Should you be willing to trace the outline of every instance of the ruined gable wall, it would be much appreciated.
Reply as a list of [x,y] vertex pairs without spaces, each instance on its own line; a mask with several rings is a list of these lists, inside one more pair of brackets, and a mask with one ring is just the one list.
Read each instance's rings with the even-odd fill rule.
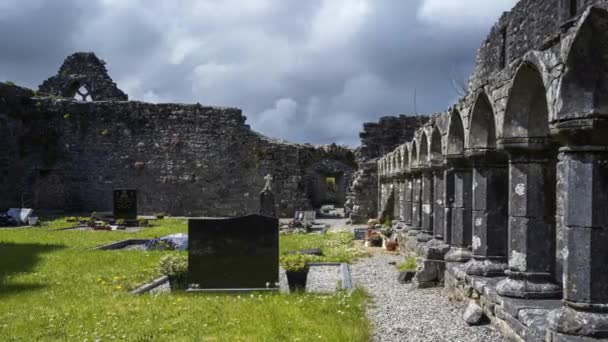
[[[250,130],[240,110],[235,108],[204,107],[200,105],[158,104],[119,101],[85,102],[50,97],[32,98],[26,94],[23,98],[8,105],[8,111],[15,113],[19,111],[37,114],[14,119],[9,131],[16,137],[8,144],[22,150],[31,138],[46,129],[48,135],[56,138],[47,143],[55,158],[44,163],[41,153],[31,153],[27,160],[21,160],[15,165],[22,165],[8,177],[10,184],[24,184],[10,188],[5,184],[1,190],[10,194],[2,205],[6,207],[19,205],[16,199],[26,191],[25,186],[30,185],[35,209],[64,209],[83,212],[111,210],[111,193],[114,188],[126,187],[139,189],[139,208],[141,213],[167,212],[173,215],[233,216],[259,212],[259,193],[263,187],[265,174],[272,174],[275,179],[274,187],[278,213],[291,216],[294,210],[310,208],[304,175],[307,167],[324,159],[340,160],[354,164],[353,152],[349,149],[292,144],[267,138]],[[0,92],[0,100],[5,100]]]

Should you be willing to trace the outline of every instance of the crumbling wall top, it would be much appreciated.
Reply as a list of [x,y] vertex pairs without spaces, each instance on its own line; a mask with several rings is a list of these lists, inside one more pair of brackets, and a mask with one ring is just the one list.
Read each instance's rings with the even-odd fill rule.
[[39,87],[40,92],[63,97],[75,98],[84,101],[107,101],[111,100],[122,101],[127,101],[128,97],[123,91],[118,88],[116,84],[109,76],[104,61],[99,59],[93,52],[78,52],[66,58],[58,73],[42,83]]

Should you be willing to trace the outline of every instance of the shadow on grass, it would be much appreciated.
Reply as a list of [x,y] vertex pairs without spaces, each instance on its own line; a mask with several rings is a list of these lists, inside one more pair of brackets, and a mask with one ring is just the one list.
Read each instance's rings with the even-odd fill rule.
[[41,284],[14,284],[8,283],[7,278],[11,275],[21,273],[31,273],[39,262],[42,254],[48,253],[65,248],[67,246],[59,245],[31,244],[0,243],[0,295],[5,295],[25,291],[29,291],[39,289],[45,286]]

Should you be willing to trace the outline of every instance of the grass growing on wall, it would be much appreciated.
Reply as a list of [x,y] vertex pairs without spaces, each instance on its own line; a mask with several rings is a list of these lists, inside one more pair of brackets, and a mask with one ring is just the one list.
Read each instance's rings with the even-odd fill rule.
[[[138,233],[61,231],[56,230],[74,225],[62,219],[47,222],[42,228],[0,230],[0,341],[258,341],[305,341],[318,340],[341,341],[365,341],[369,339],[368,326],[363,310],[365,295],[362,291],[325,296],[305,294],[294,295],[276,294],[229,296],[179,294],[131,296],[127,291],[157,276],[156,266],[160,258],[168,252],[116,251],[94,251],[93,247],[128,238],[152,238],[187,231],[186,221],[169,219],[154,221],[155,226]],[[291,236],[281,238],[281,250],[324,243],[323,237]],[[336,236],[328,236],[328,242],[337,240]],[[336,259],[344,257],[336,252]]]

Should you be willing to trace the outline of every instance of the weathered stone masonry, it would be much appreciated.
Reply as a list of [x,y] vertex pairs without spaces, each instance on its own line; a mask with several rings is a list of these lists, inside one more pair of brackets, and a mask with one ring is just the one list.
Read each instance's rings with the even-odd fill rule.
[[[541,0],[522,0],[495,25],[479,51],[476,69],[470,80],[468,94],[445,113],[435,116],[415,134],[414,138],[379,159],[379,212],[388,212],[406,227],[400,237],[403,246],[422,255],[415,282],[419,287],[444,283],[454,297],[476,300],[489,317],[509,335],[528,341],[593,341],[608,339],[608,178],[608,7],[607,1]],[[399,203],[389,203],[391,197]]]
[[[58,75],[43,83],[40,93],[0,82],[0,128],[2,143],[0,150],[0,171],[2,175],[0,208],[20,206],[24,203],[39,209],[57,209],[80,212],[111,210],[111,190],[120,187],[138,188],[141,213],[165,212],[175,215],[233,216],[259,212],[258,194],[264,185],[264,175],[273,174],[277,214],[289,216],[297,209],[310,209],[316,191],[310,187],[326,170],[318,165],[331,165],[331,174],[340,175],[340,189],[344,193],[357,167],[352,150],[334,145],[318,147],[288,143],[267,138],[251,130],[239,109],[176,104],[152,104],[126,100],[126,95],[111,81],[93,54],[70,55]],[[71,81],[86,87],[93,101],[88,102],[71,99],[75,89]]]

